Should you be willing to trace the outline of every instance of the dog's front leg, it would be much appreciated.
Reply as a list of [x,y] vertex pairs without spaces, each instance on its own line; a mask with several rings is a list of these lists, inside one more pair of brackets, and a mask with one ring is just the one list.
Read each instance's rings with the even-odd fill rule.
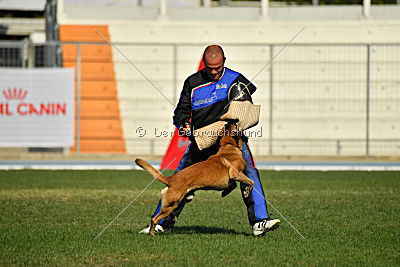
[[155,227],[158,223],[161,220],[167,216],[178,206],[179,202],[174,202],[174,204],[166,207],[164,206],[162,206],[162,207],[158,214],[151,219],[151,225],[149,233],[150,235],[155,236],[154,231],[155,231]]
[[[250,194],[254,185],[254,184],[253,180],[252,180],[245,175],[242,171],[238,172],[238,170],[232,166],[229,169],[229,178],[239,182],[247,184],[247,186],[244,191],[243,193],[244,197],[246,197],[247,198]],[[224,191],[229,189],[229,188],[224,190],[222,194],[223,198],[225,196],[233,190],[236,186],[232,188],[233,189],[224,194]]]
[[226,189],[222,191],[221,196],[224,197],[226,196],[234,190],[237,186],[236,181],[229,179],[228,185],[228,189],[227,187]]
[[244,197],[248,198],[252,190],[254,185],[254,181],[248,177],[242,172],[240,172],[238,177],[235,179],[238,181],[247,184],[247,185],[243,193]]
[[156,224],[154,222],[154,218],[152,218],[151,221],[151,225],[149,233],[150,235],[155,236],[155,234],[154,233]]

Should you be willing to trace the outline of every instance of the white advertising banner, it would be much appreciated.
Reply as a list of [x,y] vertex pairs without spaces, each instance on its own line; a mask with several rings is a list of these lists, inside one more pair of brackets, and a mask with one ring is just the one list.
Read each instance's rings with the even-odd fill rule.
[[30,69],[0,68],[0,147],[69,147],[74,146],[74,68],[52,68]]

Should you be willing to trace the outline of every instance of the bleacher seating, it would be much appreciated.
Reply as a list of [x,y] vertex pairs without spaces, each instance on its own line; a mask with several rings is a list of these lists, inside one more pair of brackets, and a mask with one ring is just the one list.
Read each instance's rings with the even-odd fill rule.
[[[272,152],[276,154],[311,155],[361,155],[365,153],[366,119],[366,103],[367,47],[363,45],[291,45],[273,62],[273,127],[272,134],[274,141]],[[134,154],[138,152],[136,128],[141,126],[150,132],[156,127],[173,130],[171,125],[173,112],[173,107],[134,69],[121,57],[116,64],[116,73],[123,121],[128,153]],[[196,70],[204,45],[178,45],[176,49],[176,60],[178,64],[176,71],[176,88],[174,83],[173,46],[155,45],[145,47],[133,45],[122,47],[126,54],[169,99],[177,99],[185,78]],[[232,45],[224,45],[227,60],[226,65],[232,69],[240,71],[251,80],[267,63],[271,54],[270,46],[256,45],[252,46]],[[262,112],[260,124],[252,130],[255,132],[262,130],[262,138],[253,138],[252,147],[256,154],[265,155],[269,154],[269,119],[270,71],[268,67],[253,80],[259,89],[254,96],[256,103],[262,104]],[[371,116],[370,127],[371,138],[380,139],[389,138],[393,139],[399,136],[400,121],[393,111],[389,117],[395,130],[381,131],[381,127],[388,128],[388,121],[382,122],[378,118],[388,116],[387,112],[378,113]],[[140,153],[150,153],[150,142],[155,147],[164,146],[165,151],[169,142],[155,137],[153,133],[143,138],[149,142],[141,148]],[[380,101],[373,89],[376,75],[380,72],[371,68],[371,97],[370,101],[371,113]],[[121,30],[112,27],[112,39],[120,43],[130,28]],[[378,151],[380,142],[371,140],[370,150]],[[392,58],[384,62],[381,58],[383,68],[389,68]],[[283,46],[275,45],[273,51],[275,55]],[[389,153],[398,153],[398,148]],[[370,53],[377,53],[375,49]]]
[[[252,81],[259,87],[253,99],[262,106],[260,123],[251,131],[262,132],[262,137],[251,138],[252,151],[257,155],[350,155],[366,155],[366,133],[370,136],[369,152],[388,155],[400,153],[400,118],[398,86],[399,46],[370,45],[370,119],[368,132],[366,119],[367,109],[367,44],[362,44],[374,38],[383,42],[393,37],[383,22],[370,24],[346,22],[342,25],[325,21],[323,26],[311,25],[273,61],[272,78],[269,65]],[[115,49],[110,49],[114,63],[96,70],[104,78],[113,67],[115,75],[115,85],[118,91],[118,105],[127,154],[154,154],[163,155],[171,139],[167,137],[157,137],[156,130],[173,132],[172,119],[174,108],[158,91],[176,105],[185,78],[196,71],[206,43],[222,43],[227,57],[227,66],[244,74],[247,78],[252,79],[283,46],[298,29],[300,25],[286,21],[281,23],[270,22],[217,23],[217,27],[210,27],[211,23],[196,22],[180,23],[171,16],[171,21],[165,22],[127,20],[124,16],[119,21],[108,18],[103,20],[108,26],[111,39],[131,62],[133,66]],[[93,68],[90,58],[97,58],[96,51],[91,51],[82,65],[82,70]],[[136,67],[154,84],[155,88],[134,68]],[[90,82],[91,77],[82,74],[85,79],[82,86]],[[143,137],[137,131],[141,127],[147,132]],[[272,110],[272,130],[270,128],[270,110]],[[107,95],[109,85],[102,85]],[[273,104],[270,108],[271,84]],[[237,33],[245,31],[246,39]],[[364,30],[355,31],[361,24]],[[330,27],[329,33],[321,30]],[[77,19],[69,13],[72,21]],[[272,51],[269,43],[275,44]],[[354,30],[358,35],[352,37]]]
[[[122,131],[114,68],[114,64],[110,45],[84,44],[80,46],[81,64],[81,79],[80,130],[80,152],[85,153],[125,153],[125,142]],[[94,27],[89,25],[61,25],[60,30],[60,40],[66,42],[102,42],[104,41]],[[77,46],[73,44],[66,44],[62,46],[63,50],[63,63],[64,67],[77,67]],[[109,38],[108,26],[98,26],[98,29]],[[76,146],[71,151],[76,151]]]

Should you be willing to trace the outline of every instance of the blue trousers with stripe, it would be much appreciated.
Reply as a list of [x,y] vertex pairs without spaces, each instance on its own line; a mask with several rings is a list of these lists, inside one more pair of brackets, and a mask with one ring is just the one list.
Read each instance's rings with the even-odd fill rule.
[[[269,216],[262,185],[261,184],[258,170],[255,168],[253,158],[248,146],[247,142],[243,139],[242,154],[246,164],[245,170],[243,171],[245,175],[254,181],[254,187],[249,197],[244,197],[243,194],[244,190],[247,185],[242,182],[240,186],[243,200],[247,208],[249,223],[253,225],[258,222],[269,218]],[[181,171],[181,170],[198,162],[203,161],[218,151],[217,145],[202,151],[198,150],[197,146],[189,145],[189,146],[180,162],[178,167],[175,171],[175,173]],[[187,201],[185,197],[174,211],[164,219],[159,222],[160,225],[168,227],[172,227],[175,223],[186,203],[191,201]],[[159,213],[161,206],[161,201],[160,199],[156,210],[152,217],[153,217]],[[187,194],[194,194],[190,192]]]

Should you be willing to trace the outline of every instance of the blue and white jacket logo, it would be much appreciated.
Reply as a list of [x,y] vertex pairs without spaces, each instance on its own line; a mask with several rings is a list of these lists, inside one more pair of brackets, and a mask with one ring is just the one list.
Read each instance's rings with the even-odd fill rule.
[[192,89],[192,109],[197,109],[209,106],[217,102],[222,101],[228,98],[229,88],[232,83],[240,74],[229,69],[225,68],[222,76],[220,80],[216,82],[212,82],[204,84]]
[[198,106],[204,104],[212,103],[216,101],[213,100],[217,100],[217,97],[216,92],[213,92],[211,96],[211,97],[203,99],[196,100],[193,104],[193,106]]
[[224,89],[228,88],[227,84],[225,83],[221,83],[223,84],[216,84],[216,89]]

